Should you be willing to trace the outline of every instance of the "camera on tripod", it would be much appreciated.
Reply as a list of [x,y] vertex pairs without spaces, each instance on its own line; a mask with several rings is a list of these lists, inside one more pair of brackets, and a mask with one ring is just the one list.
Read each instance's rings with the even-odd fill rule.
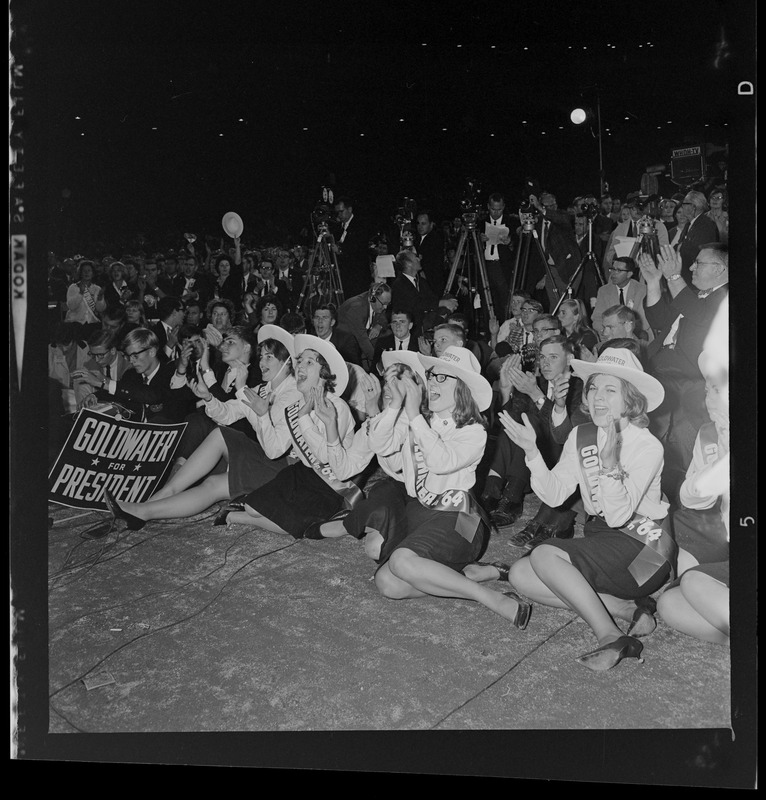
[[582,204],[580,207],[580,213],[585,216],[590,220],[593,220],[599,211],[599,207],[592,203],[587,204]]
[[639,235],[649,236],[657,233],[656,221],[648,215],[643,215],[638,221],[636,225]]
[[460,206],[462,210],[461,218],[463,223],[468,230],[475,230],[483,209],[478,196],[480,191],[479,184],[475,179],[466,178],[466,186],[463,197],[460,202]]

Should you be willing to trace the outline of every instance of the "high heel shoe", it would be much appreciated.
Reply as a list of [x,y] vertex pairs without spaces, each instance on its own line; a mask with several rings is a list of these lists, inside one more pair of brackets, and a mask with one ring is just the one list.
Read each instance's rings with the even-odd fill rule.
[[216,526],[223,525],[227,525],[227,519],[229,514],[233,512],[240,512],[245,510],[245,502],[233,501],[232,502],[224,506],[219,512],[214,519],[213,525]]
[[128,530],[139,530],[144,527],[146,521],[123,510],[119,505],[116,499],[109,489],[105,489],[104,494],[105,501],[110,511],[113,515],[115,520],[120,519],[125,520]]
[[509,576],[510,566],[502,562],[476,562],[480,566],[491,566],[497,569],[499,573],[498,581],[509,582]]
[[636,638],[625,635],[612,642],[602,646],[591,652],[577,658],[577,661],[594,671],[605,671],[615,667],[623,658],[635,658],[642,664],[641,653],[643,649],[643,643]]
[[654,614],[656,610],[656,601],[650,597],[640,598],[635,601],[637,607],[635,611],[631,622],[627,631],[627,635],[639,638],[648,636],[656,630],[657,623]]
[[503,594],[513,599],[517,602],[518,606],[517,612],[513,621],[514,626],[519,629],[522,630],[526,629],[531,615],[532,605],[521,600],[521,598],[514,592],[504,592]]

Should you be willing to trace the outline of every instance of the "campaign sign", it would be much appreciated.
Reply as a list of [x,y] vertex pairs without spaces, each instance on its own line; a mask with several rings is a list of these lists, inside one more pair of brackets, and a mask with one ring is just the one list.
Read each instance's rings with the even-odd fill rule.
[[159,488],[166,470],[170,467],[174,454],[187,423],[164,425],[127,421],[84,409],[78,415],[70,433],[49,475],[49,500],[69,507],[101,511],[108,510],[103,491],[108,488],[119,502],[144,502]]

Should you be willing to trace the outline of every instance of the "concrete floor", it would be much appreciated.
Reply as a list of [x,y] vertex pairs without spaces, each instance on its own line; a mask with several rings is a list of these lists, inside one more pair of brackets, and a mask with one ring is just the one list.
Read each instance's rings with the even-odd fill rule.
[[[192,519],[149,523],[138,533],[121,529],[100,540],[81,539],[82,532],[107,516],[49,504],[54,524],[49,533],[49,733],[61,744],[60,734],[102,734],[232,732],[503,732],[524,731],[549,736],[562,731],[598,733],[601,750],[627,733],[669,736],[676,746],[689,731],[699,733],[687,761],[698,778],[709,777],[714,756],[699,753],[729,748],[732,738],[730,650],[686,637],[661,624],[645,644],[643,664],[631,659],[606,673],[593,673],[575,662],[575,657],[593,648],[594,639],[586,624],[571,612],[536,605],[528,628],[523,633],[476,603],[452,599],[385,600],[371,582],[374,566],[355,539],[301,541],[251,528],[211,526],[217,506]],[[503,529],[491,542],[484,559],[511,562],[524,553],[507,542],[512,529]],[[497,775],[527,775],[532,755],[519,762],[504,760]],[[588,762],[578,757],[571,768],[586,781]],[[537,502],[528,495],[522,525],[533,516]],[[552,777],[549,767],[541,766],[540,777]],[[364,754],[380,764],[381,752]],[[609,772],[601,762],[596,781]],[[286,757],[279,747],[274,767]],[[508,584],[490,584],[499,591]]]

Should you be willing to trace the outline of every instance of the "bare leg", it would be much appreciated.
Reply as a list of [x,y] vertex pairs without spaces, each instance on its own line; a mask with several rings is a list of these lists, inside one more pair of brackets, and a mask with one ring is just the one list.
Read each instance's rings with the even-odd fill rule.
[[192,454],[171,477],[166,485],[153,496],[152,500],[159,500],[176,495],[204,478],[210,473],[222,457],[228,459],[228,452],[220,429],[213,430]]
[[729,589],[723,584],[707,575],[697,572],[689,572],[682,577],[681,585],[665,592],[658,598],[658,610],[663,620],[672,627],[681,632],[701,640],[725,645],[729,645]]
[[499,579],[500,573],[498,569],[490,564],[481,565],[477,563],[473,563],[466,566],[462,571],[468,579],[478,583],[490,581]]
[[467,599],[476,601],[505,618],[514,622],[520,605],[510,597],[487,588],[468,579],[462,574],[438,562],[420,556],[406,548],[399,548],[393,553],[389,562],[379,571],[378,575],[386,569],[403,584],[409,584],[410,591],[403,590],[402,598],[429,595]]
[[384,541],[383,536],[373,528],[365,527],[366,534],[364,540],[364,550],[367,555],[374,560],[379,559]]
[[288,535],[290,534],[268,518],[261,515],[250,506],[245,503],[245,511],[237,512],[230,512],[227,517],[227,524],[241,524],[260,528],[272,532]]
[[320,524],[319,530],[324,538],[338,538],[349,534],[345,527],[342,520],[336,520]]
[[120,507],[125,511],[135,516],[145,520],[163,519],[192,516],[205,510],[215,503],[229,498],[228,473],[209,476],[202,484],[165,498],[151,500],[144,503],[133,503],[119,502]]
[[595,633],[600,647],[620,638],[623,634],[614,621],[601,598],[569,559],[568,554],[556,547],[543,544],[533,550],[529,557],[531,567],[548,589],[567,607],[579,614]]

